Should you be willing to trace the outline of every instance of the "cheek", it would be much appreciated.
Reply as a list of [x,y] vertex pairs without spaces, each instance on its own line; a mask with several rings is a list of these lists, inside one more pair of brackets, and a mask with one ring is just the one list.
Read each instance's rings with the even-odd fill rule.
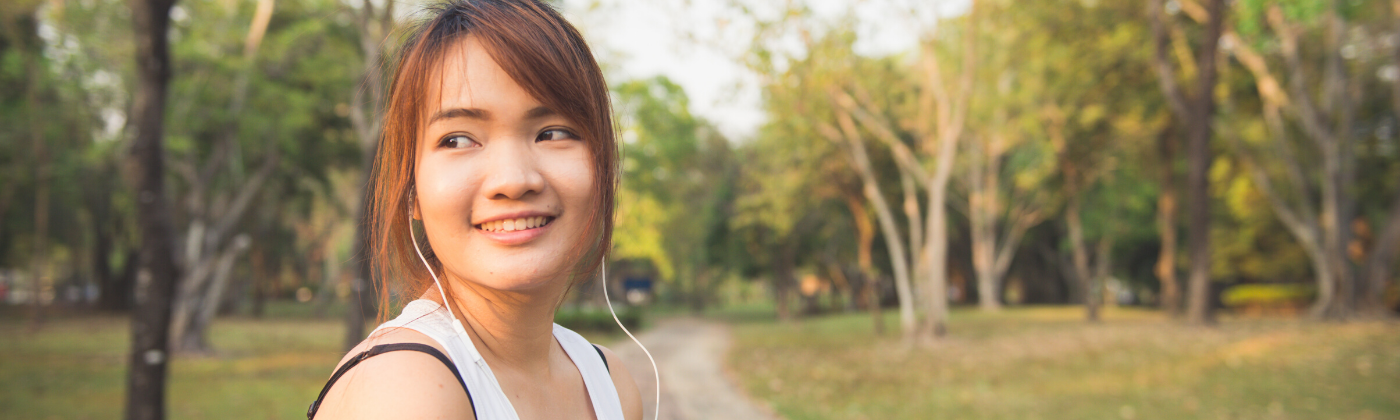
[[[567,207],[575,208],[577,213],[588,214],[588,210],[594,206],[596,197],[593,164],[591,157],[586,152],[580,154],[557,166],[555,185]],[[576,210],[584,210],[580,212]]]
[[462,206],[468,206],[470,196],[479,183],[472,180],[477,175],[468,170],[467,165],[456,165],[436,164],[432,158],[422,160],[415,177],[415,185],[420,213],[436,213],[447,211],[458,213],[463,210]]

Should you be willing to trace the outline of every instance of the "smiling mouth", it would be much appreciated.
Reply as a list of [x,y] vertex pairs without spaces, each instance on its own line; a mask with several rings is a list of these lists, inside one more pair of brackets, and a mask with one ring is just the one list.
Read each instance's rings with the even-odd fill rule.
[[556,218],[547,216],[538,216],[536,217],[531,217],[499,220],[476,225],[475,227],[482,230],[490,232],[511,232],[538,228],[549,224]]

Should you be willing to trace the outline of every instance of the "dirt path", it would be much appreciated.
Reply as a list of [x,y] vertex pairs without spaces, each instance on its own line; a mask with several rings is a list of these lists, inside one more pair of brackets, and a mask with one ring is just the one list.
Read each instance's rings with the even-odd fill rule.
[[[775,416],[740,392],[737,385],[723,374],[723,357],[729,346],[729,332],[723,324],[691,318],[660,320],[655,327],[637,336],[656,359],[663,385],[661,389],[661,419],[674,420],[713,419],[744,420],[776,420]],[[644,407],[644,420],[651,420],[655,411],[655,381],[651,366],[643,352],[628,338],[609,347],[623,359],[640,388]]]

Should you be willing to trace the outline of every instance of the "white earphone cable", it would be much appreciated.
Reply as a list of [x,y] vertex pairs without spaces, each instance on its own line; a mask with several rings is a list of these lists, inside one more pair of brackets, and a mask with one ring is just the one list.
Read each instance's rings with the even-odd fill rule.
[[607,289],[606,262],[600,263],[601,271],[601,276],[599,280],[603,285],[603,291],[609,310],[615,321],[624,332],[641,348],[648,358],[653,368],[656,386],[656,404],[654,408],[654,420],[659,418],[660,406],[660,389],[659,370],[653,357],[648,350],[620,321],[611,303]]
[[410,212],[409,219],[409,225],[410,237],[418,257],[423,263],[433,279],[435,285],[439,291],[443,301],[443,305],[447,310],[452,320],[452,324],[457,333],[465,335],[465,330],[459,319],[454,314],[439,280],[424,256],[416,239],[416,235],[413,229],[412,220],[412,215]]
[[[601,275],[600,280],[603,285],[604,296],[609,310],[616,323],[642,350],[652,364],[656,385],[656,402],[653,420],[659,419],[660,405],[660,388],[659,371],[654,358],[649,351],[621,322],[614,309],[607,291],[606,262],[600,264]],[[452,324],[458,333],[466,335],[464,328],[453,312],[438,278],[426,260],[416,239],[416,234],[413,229],[412,222],[412,214],[409,218],[409,228],[411,240],[418,257],[430,274],[442,298],[444,306],[452,319]]]

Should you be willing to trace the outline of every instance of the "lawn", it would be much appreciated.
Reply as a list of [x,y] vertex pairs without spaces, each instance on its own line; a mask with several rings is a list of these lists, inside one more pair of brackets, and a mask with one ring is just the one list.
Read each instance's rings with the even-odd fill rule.
[[[334,320],[288,319],[265,320],[221,319],[212,326],[210,339],[218,354],[206,357],[177,357],[172,365],[168,386],[168,412],[171,419],[283,419],[304,418],[306,409],[341,356],[339,344],[343,334],[342,324]],[[0,319],[0,378],[0,419],[114,419],[122,416],[129,335],[128,319],[114,316],[82,316],[48,321],[40,331],[31,333],[22,319]]]
[[[1373,322],[1330,324],[1284,319],[1227,319],[1216,329],[1183,327],[1149,311],[1110,309],[1101,324],[1084,324],[1079,308],[1020,308],[989,315],[970,310],[954,311],[949,338],[934,348],[905,349],[894,334],[872,335],[868,315],[835,315],[782,324],[772,321],[771,309],[735,308],[711,311],[712,317],[733,324],[734,347],[728,357],[730,368],[750,395],[767,402],[788,419],[1400,419],[1400,324]],[[321,320],[293,310],[262,320],[231,318],[217,320],[211,333],[215,356],[177,358],[172,366],[169,391],[170,419],[300,419],[340,356],[342,328],[337,316]],[[120,419],[128,337],[128,320],[114,316],[73,316],[50,320],[40,331],[31,333],[22,317],[3,316],[0,325],[0,419]],[[589,335],[594,342],[610,343],[620,335]],[[891,313],[886,325],[898,326]]]
[[[876,337],[868,315],[835,315],[785,324],[748,317],[734,323],[735,340],[727,364],[748,393],[791,419],[1400,419],[1400,324],[1389,322],[1319,323],[1288,319],[1224,319],[1217,329],[1186,327],[1149,311],[1110,309],[1101,323],[1085,324],[1080,307],[1012,308],[997,314],[984,314],[971,309],[952,313],[948,338],[931,348],[906,349],[893,331]],[[899,323],[890,313],[885,324],[896,329]]]
[[[168,387],[168,411],[170,419],[304,419],[307,406],[315,398],[344,352],[340,349],[344,328],[335,307],[323,320],[312,315],[311,305],[283,301],[269,306],[267,319],[221,318],[214,323],[209,335],[216,354],[202,357],[180,356],[172,363]],[[116,419],[122,417],[130,322],[125,317],[110,315],[62,315],[45,323],[37,332],[30,332],[23,310],[0,314],[0,419]],[[622,337],[621,333],[580,331],[586,338],[599,343],[612,343]]]

